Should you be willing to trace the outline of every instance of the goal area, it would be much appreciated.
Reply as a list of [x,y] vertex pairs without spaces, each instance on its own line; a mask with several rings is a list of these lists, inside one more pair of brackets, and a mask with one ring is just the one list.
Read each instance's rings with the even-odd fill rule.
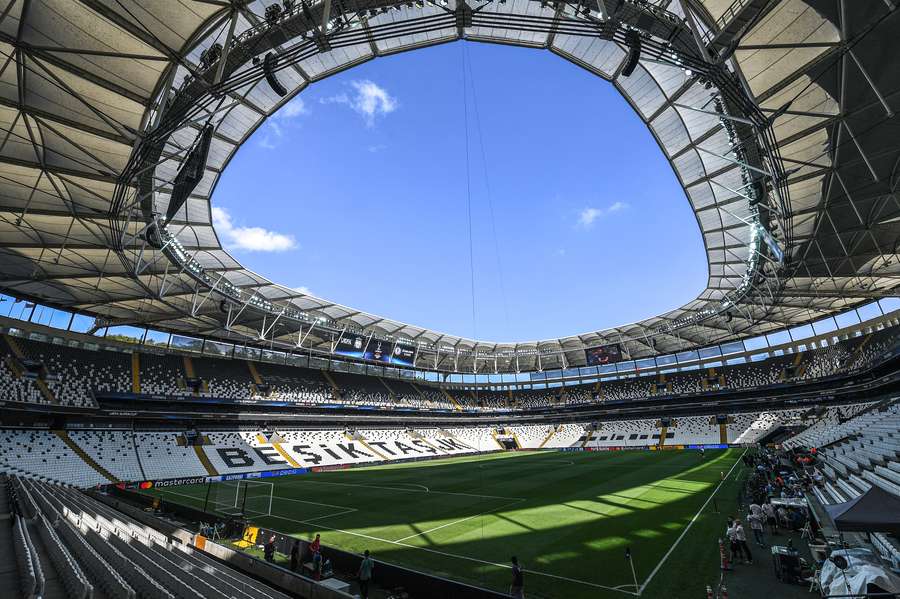
[[271,515],[274,484],[266,481],[250,480],[236,480],[211,483],[207,490],[206,508],[226,515],[247,517]]

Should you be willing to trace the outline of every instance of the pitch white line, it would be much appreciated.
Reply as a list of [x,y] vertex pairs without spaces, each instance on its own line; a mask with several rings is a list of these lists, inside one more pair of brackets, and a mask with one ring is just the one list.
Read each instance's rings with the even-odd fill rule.
[[[397,491],[428,493],[455,496],[478,498],[516,500],[524,500],[527,498],[490,495],[475,494],[456,492],[429,490],[421,490],[405,488],[400,488],[393,486],[388,486],[374,485],[355,483],[345,483],[298,478],[290,481],[282,481],[286,484],[302,483],[367,488]],[[398,484],[408,484],[406,483],[395,483]]]
[[[394,541],[365,534],[322,525],[318,525],[319,528],[384,543],[427,552],[447,557],[455,558],[506,569],[511,569],[509,565],[451,553],[414,545],[399,541]],[[527,573],[588,586],[596,588],[618,592],[629,595],[636,596],[636,592],[623,590],[618,587],[611,587],[591,582],[548,573],[529,569],[523,569]],[[308,521],[294,519],[272,514],[270,517],[297,523],[306,524]]]
[[[318,520],[343,515],[354,512],[359,511],[358,508],[349,507],[310,501],[296,499],[273,495],[272,497],[275,499],[315,505],[326,507],[339,509],[340,511],[309,519],[308,522],[312,522]],[[167,489],[159,491],[166,493],[196,500],[197,501],[202,501],[199,497],[181,493]],[[214,505],[221,506],[234,507],[229,504],[213,500],[210,500]]]
[[307,522],[313,522],[318,520],[331,518],[336,517],[350,513],[356,512],[359,510],[355,508],[348,508],[346,510],[317,517],[313,518],[307,520]]
[[412,538],[428,534],[435,531],[467,521],[489,513],[495,512],[510,506],[520,503],[525,500],[515,500],[515,501],[487,510],[477,514],[473,515],[429,529],[425,531],[410,535],[397,540],[396,542],[402,542]]
[[392,484],[399,485],[410,486],[419,488],[426,492],[430,492],[430,489],[426,486],[418,484],[410,483],[394,483]]
[[690,521],[666,553],[647,578],[638,589],[637,595],[641,595],[645,589],[679,544],[703,511],[712,500],[722,486],[728,479],[731,475],[733,471],[741,461],[740,459],[747,451],[746,449],[735,462],[724,478],[720,482]]

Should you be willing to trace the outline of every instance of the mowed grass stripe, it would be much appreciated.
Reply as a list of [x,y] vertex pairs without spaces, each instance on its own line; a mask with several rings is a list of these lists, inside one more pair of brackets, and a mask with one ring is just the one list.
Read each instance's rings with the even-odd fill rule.
[[[530,597],[622,597],[587,584],[614,587],[633,583],[624,555],[625,547],[631,547],[640,583],[647,577],[737,459],[736,451],[708,451],[705,461],[691,451],[589,453],[540,452],[461,457],[417,463],[392,464],[269,480],[275,484],[273,510],[278,517],[256,519],[258,524],[305,538],[322,531],[325,544],[360,553],[367,548],[377,553],[379,559],[498,589],[508,586],[508,572],[503,566],[515,552],[529,569],[545,573],[527,578]],[[206,485],[177,489],[197,500],[166,494],[169,498],[201,507]],[[287,501],[287,497],[337,506],[335,517],[328,517],[327,508]],[[684,539],[678,553],[691,543],[694,529]],[[550,574],[582,581],[572,582],[550,578]],[[668,565],[658,574],[653,586],[665,575]]]

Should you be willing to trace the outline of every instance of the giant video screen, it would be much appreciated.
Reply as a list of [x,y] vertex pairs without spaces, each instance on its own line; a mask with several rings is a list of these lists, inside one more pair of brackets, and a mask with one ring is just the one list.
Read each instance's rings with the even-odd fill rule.
[[399,343],[395,343],[388,361],[389,363],[402,366],[414,366],[416,354],[416,348],[413,346]]
[[623,360],[620,344],[612,344],[610,345],[588,348],[584,350],[587,365],[592,366],[599,366],[616,363]]
[[404,366],[414,366],[416,350],[414,346],[375,339],[371,339],[355,334],[345,333],[340,339],[334,352],[336,354],[359,359]]
[[369,359],[366,354],[367,339],[359,335],[348,333],[344,333],[338,342],[334,352],[336,354],[361,359]]

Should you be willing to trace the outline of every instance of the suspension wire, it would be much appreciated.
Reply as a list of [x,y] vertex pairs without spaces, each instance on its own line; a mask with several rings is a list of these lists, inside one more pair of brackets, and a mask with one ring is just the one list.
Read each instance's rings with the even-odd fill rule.
[[495,214],[493,205],[491,188],[483,136],[478,105],[475,81],[471,61],[468,61],[468,69],[469,81],[472,92],[473,109],[480,148],[484,180],[486,191],[493,241],[498,273],[498,278],[505,324],[508,332],[510,324],[502,261],[499,245]]
[[[471,171],[469,147],[469,135],[468,96],[467,92],[468,52],[465,40],[461,40],[461,57],[464,126],[465,132],[465,160],[469,251],[473,340],[477,339],[475,284],[473,234],[471,189]],[[485,487],[485,474],[483,468],[479,468],[479,484],[483,494]],[[485,515],[481,514],[478,518],[481,530],[481,539],[484,540],[484,523]],[[474,394],[476,402],[478,402],[478,387],[476,382]],[[473,370],[477,375],[477,364],[473,354]],[[482,571],[481,582],[485,586],[486,573]]]
[[475,283],[474,254],[472,207],[471,186],[471,171],[469,145],[469,127],[467,85],[467,45],[462,41],[462,83],[465,144],[466,199],[468,234],[471,302],[472,330],[473,340],[477,338]]

